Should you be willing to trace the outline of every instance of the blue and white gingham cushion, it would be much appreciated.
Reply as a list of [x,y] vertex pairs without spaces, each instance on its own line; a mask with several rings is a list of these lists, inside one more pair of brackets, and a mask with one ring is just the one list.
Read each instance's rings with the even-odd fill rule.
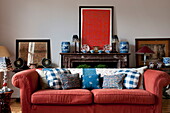
[[70,71],[66,69],[62,68],[43,68],[43,71],[47,72],[46,73],[46,77],[49,87],[55,89],[62,89],[60,78],[59,74],[64,74],[62,73],[69,74],[70,74]]
[[139,80],[140,74],[140,73],[135,71],[129,70],[119,70],[116,72],[114,73],[117,74],[122,73],[127,75],[124,79],[123,84],[125,88],[129,89],[133,89],[137,88]]

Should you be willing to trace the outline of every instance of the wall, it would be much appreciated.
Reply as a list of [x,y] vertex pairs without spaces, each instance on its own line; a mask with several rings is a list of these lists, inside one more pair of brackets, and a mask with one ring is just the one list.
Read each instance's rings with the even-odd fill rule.
[[131,48],[130,52],[133,54],[130,57],[130,62],[131,62],[130,66],[135,66],[134,58],[135,58],[134,50],[135,42],[135,38],[140,37],[144,38],[151,37],[159,37],[164,38],[170,36],[170,5],[169,7],[170,1],[168,0],[89,0],[29,0],[1,0],[0,3],[0,45],[3,45],[7,46],[12,54],[12,61],[16,60],[15,59],[15,40],[21,38],[21,39],[26,38],[33,38],[37,39],[50,38],[51,40],[52,62],[56,65],[60,65],[60,59],[59,55],[60,51],[60,45],[62,41],[71,41],[73,34],[78,34],[79,30],[79,22],[78,24],[79,13],[78,12],[79,6],[86,6],[90,5],[95,6],[99,5],[100,6],[115,6],[114,28],[114,32],[118,35],[121,40],[126,40],[130,42]]

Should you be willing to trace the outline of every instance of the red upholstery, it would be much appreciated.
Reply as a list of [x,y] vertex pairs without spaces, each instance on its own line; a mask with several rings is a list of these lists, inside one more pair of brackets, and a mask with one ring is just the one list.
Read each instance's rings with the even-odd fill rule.
[[127,105],[123,104],[97,104],[81,105],[77,106],[65,105],[64,106],[60,105],[42,105],[38,104],[40,105],[32,105],[32,109],[30,113],[154,113],[154,108],[153,106],[155,105],[139,105],[125,104]]
[[46,105],[48,104],[44,105],[39,104],[37,105],[32,105],[32,109],[31,109],[30,113],[94,113],[94,109],[93,111],[92,107],[93,109],[92,104],[84,105],[80,105],[74,106],[76,105]]
[[150,69],[146,71],[145,70],[144,77],[144,81],[145,89],[150,92],[156,95],[157,100],[154,107],[155,109],[155,113],[161,113],[162,99],[162,88],[168,85],[169,83],[170,85],[170,75],[167,74],[167,73],[160,71],[154,70],[150,70]]
[[106,104],[108,105],[104,104],[95,104],[94,111],[94,113],[155,113],[154,109],[154,105],[142,105],[136,104],[138,105],[134,104]]
[[39,81],[38,83],[39,76],[37,72],[36,73],[35,69],[29,69],[31,70],[27,70],[16,73],[12,78],[12,84],[17,87],[20,88],[20,99],[22,107],[22,112],[25,113],[31,113],[29,112],[31,109],[31,97],[32,93],[36,91],[38,88]]
[[[144,74],[144,83],[146,90],[138,90],[140,89],[132,90],[115,90],[115,92],[110,91],[106,91],[107,89],[92,90],[91,94],[93,95],[94,93],[94,98],[92,95],[90,100],[88,96],[86,96],[90,94],[87,90],[78,90],[77,93],[69,92],[69,91],[65,94],[68,96],[61,96],[61,98],[58,96],[55,100],[55,96],[52,94],[58,94],[53,90],[47,90],[45,91],[39,90],[39,76],[37,72],[33,69],[31,70],[26,70],[15,74],[12,79],[12,84],[17,87],[20,88],[20,97],[21,101],[22,113],[77,113],[161,113],[162,97],[162,88],[167,85],[170,84],[170,77],[167,73],[159,71],[153,70],[147,70]],[[82,103],[83,98],[85,98],[86,99],[86,104],[72,104],[71,103]],[[61,102],[62,103],[67,102],[69,103],[72,105],[66,104],[61,104],[63,105],[56,104],[55,101]],[[108,94],[112,92],[114,96],[110,96],[108,95],[105,96],[101,93],[105,93]],[[95,104],[90,102],[94,100]],[[75,95],[71,97],[71,93]],[[40,97],[37,97],[38,94],[40,94]],[[85,95],[82,96],[83,91]],[[43,97],[42,94],[46,94]],[[111,101],[114,103],[109,103],[107,102],[112,102]],[[55,104],[48,104],[50,103],[54,103]],[[98,95],[100,94],[101,96]],[[139,102],[136,101],[138,100]],[[122,101],[120,102],[117,101]]]
[[83,89],[71,89],[69,90],[40,90],[32,94],[31,101],[31,103],[36,104],[91,104],[92,102],[92,94],[89,90]]
[[155,104],[155,95],[154,95],[151,93],[145,90],[139,89],[125,89],[121,90],[117,89],[95,89],[91,91],[94,95],[94,101],[95,103],[104,104],[104,103],[107,104],[111,103],[128,104]]

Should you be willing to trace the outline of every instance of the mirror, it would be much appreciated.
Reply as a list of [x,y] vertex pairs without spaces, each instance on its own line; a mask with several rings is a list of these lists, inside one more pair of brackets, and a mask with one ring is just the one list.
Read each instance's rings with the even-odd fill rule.
[[43,58],[47,58],[49,59],[51,58],[50,47],[50,41],[49,39],[41,40],[23,40],[17,39],[16,42],[16,59],[21,58],[23,59],[27,66],[31,66],[29,65],[34,64],[38,67],[42,67],[42,60]]

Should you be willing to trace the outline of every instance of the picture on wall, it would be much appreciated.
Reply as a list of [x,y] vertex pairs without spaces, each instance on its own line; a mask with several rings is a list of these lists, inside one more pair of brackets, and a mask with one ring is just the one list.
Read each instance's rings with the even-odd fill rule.
[[[154,54],[147,54],[146,63],[147,66],[149,63],[150,62],[159,63],[157,62],[162,62],[163,57],[167,57],[170,56],[170,38],[148,38],[150,39],[146,38],[148,39],[135,39],[136,51],[140,49],[140,48],[144,46],[148,46],[153,52],[154,50]],[[143,55],[137,54],[136,55],[136,66],[138,67],[143,65]]]
[[80,41],[81,39],[80,47],[85,44],[89,45],[90,49],[93,49],[93,46],[99,46],[99,49],[103,48],[104,45],[111,44],[111,39],[113,32],[113,6],[80,6],[79,9],[79,31]]

